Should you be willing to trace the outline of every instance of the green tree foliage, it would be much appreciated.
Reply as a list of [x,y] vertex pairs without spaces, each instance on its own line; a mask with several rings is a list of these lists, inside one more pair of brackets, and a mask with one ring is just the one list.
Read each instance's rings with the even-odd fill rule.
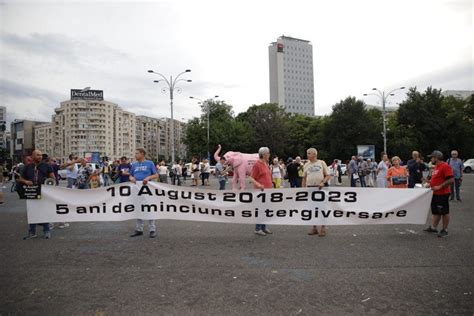
[[[409,157],[412,150],[418,150],[425,156],[435,149],[440,150],[447,155],[452,149],[457,149],[462,157],[468,158],[474,155],[474,147],[473,145],[474,133],[473,121],[474,123],[472,97],[467,100],[462,100],[451,97],[445,97],[441,95],[441,90],[435,89],[428,87],[424,93],[420,92],[415,88],[410,88],[407,94],[407,98],[400,106],[398,110],[395,124],[402,139],[398,143],[398,148],[399,154],[405,157]],[[390,136],[392,140],[397,137],[396,133]]]
[[377,110],[367,110],[363,101],[358,100],[354,97],[349,97],[333,106],[333,110],[325,127],[325,132],[324,134],[327,139],[326,144],[329,157],[338,158],[344,160],[348,159],[353,155],[357,154],[357,145],[369,145],[378,144],[381,137],[381,112]]
[[[357,145],[376,145],[376,160],[383,149],[382,124],[382,112],[378,109],[367,109],[364,102],[353,97],[348,97],[334,105],[332,113],[328,116],[320,117],[311,117],[289,114],[277,105],[268,103],[252,106],[246,111],[235,116],[231,106],[222,102],[206,102],[202,107],[201,116],[190,121],[187,127],[185,141],[189,151],[188,156],[206,157],[207,153],[207,113],[210,108],[210,151],[212,155],[218,144],[222,145],[224,151],[237,151],[249,153],[257,152],[259,147],[266,146],[270,148],[273,155],[284,159],[297,156],[306,157],[306,149],[313,147],[318,148],[318,157],[329,162],[335,158],[346,160],[357,153]],[[420,92],[415,88],[410,88],[404,101],[396,112],[387,114],[387,146],[389,156],[399,155],[405,162],[415,149],[426,155],[436,148],[448,154],[451,149],[457,149],[463,158],[474,158],[474,105],[472,97],[466,100],[460,100],[453,97],[443,97],[440,90],[429,88],[424,93]]]

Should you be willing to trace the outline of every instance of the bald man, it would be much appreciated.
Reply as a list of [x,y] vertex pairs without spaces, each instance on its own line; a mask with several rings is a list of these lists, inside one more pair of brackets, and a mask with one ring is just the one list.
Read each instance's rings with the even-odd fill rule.
[[[36,185],[42,185],[47,178],[51,178],[54,179],[54,173],[52,167],[47,163],[43,161],[42,152],[38,150],[34,150],[32,154],[33,162],[25,166],[22,172],[20,178],[16,181],[20,184],[29,186]],[[25,240],[32,239],[37,237],[36,232],[36,224],[29,224],[29,228],[28,235],[23,238]],[[42,223],[43,226],[44,238],[49,239],[51,238],[49,227],[49,223]]]

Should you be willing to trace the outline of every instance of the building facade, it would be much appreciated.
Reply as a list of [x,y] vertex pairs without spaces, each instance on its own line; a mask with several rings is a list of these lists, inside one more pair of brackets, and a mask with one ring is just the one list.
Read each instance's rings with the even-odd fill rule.
[[[173,120],[174,135],[175,147],[175,159],[187,159],[187,149],[184,143],[186,123],[177,120]],[[166,127],[166,131],[163,136],[162,141],[166,148],[166,158],[171,159],[172,144],[171,139],[171,118],[163,118]]]
[[54,155],[53,154],[53,145],[54,143],[52,129],[52,123],[46,123],[42,124],[34,125],[34,138],[35,148],[50,156]]
[[447,91],[442,91],[442,95],[447,97],[448,96],[452,96],[458,99],[463,99],[463,100],[473,96],[474,95],[474,91],[472,90],[445,90]]
[[7,144],[7,128],[6,124],[7,116],[7,111],[5,106],[0,106],[0,148],[8,149]]
[[285,36],[281,36],[269,46],[269,64],[270,102],[279,104],[286,112],[311,116],[315,116],[314,91],[313,64],[313,57],[312,46],[309,41]]
[[11,124],[11,138],[10,151],[13,161],[19,162],[22,161],[25,156],[30,156],[35,148],[35,137],[34,126],[47,123],[48,122],[44,122],[25,120],[14,120]]
[[136,148],[144,148],[147,153],[147,158],[157,160],[162,157],[166,157],[165,149],[161,141],[161,137],[164,130],[164,125],[161,119],[144,116],[138,115],[140,116],[136,116],[136,134],[135,144]]
[[116,159],[122,156],[132,157],[135,150],[135,137],[136,121],[135,114],[122,110],[117,104],[102,100],[87,100],[76,99],[65,101],[60,103],[60,107],[55,109],[55,113],[52,119],[53,153],[55,157],[64,161],[71,153],[83,157],[88,157],[93,153],[97,153],[102,157],[106,156],[110,159]]

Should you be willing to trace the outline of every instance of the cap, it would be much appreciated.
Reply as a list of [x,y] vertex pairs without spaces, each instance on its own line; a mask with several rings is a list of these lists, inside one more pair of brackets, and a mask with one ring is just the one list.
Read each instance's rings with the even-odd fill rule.
[[439,159],[443,159],[443,154],[442,152],[438,150],[434,150],[430,155],[427,156],[430,157],[434,157]]
[[293,160],[292,156],[291,158],[290,156],[287,161],[290,162],[294,161]]

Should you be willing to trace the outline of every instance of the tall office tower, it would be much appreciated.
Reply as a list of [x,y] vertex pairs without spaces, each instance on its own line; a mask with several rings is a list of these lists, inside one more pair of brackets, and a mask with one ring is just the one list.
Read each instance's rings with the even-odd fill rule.
[[309,41],[285,36],[281,36],[269,46],[270,102],[278,104],[288,112],[310,116],[314,116],[315,112],[314,97],[313,63],[312,46]]

